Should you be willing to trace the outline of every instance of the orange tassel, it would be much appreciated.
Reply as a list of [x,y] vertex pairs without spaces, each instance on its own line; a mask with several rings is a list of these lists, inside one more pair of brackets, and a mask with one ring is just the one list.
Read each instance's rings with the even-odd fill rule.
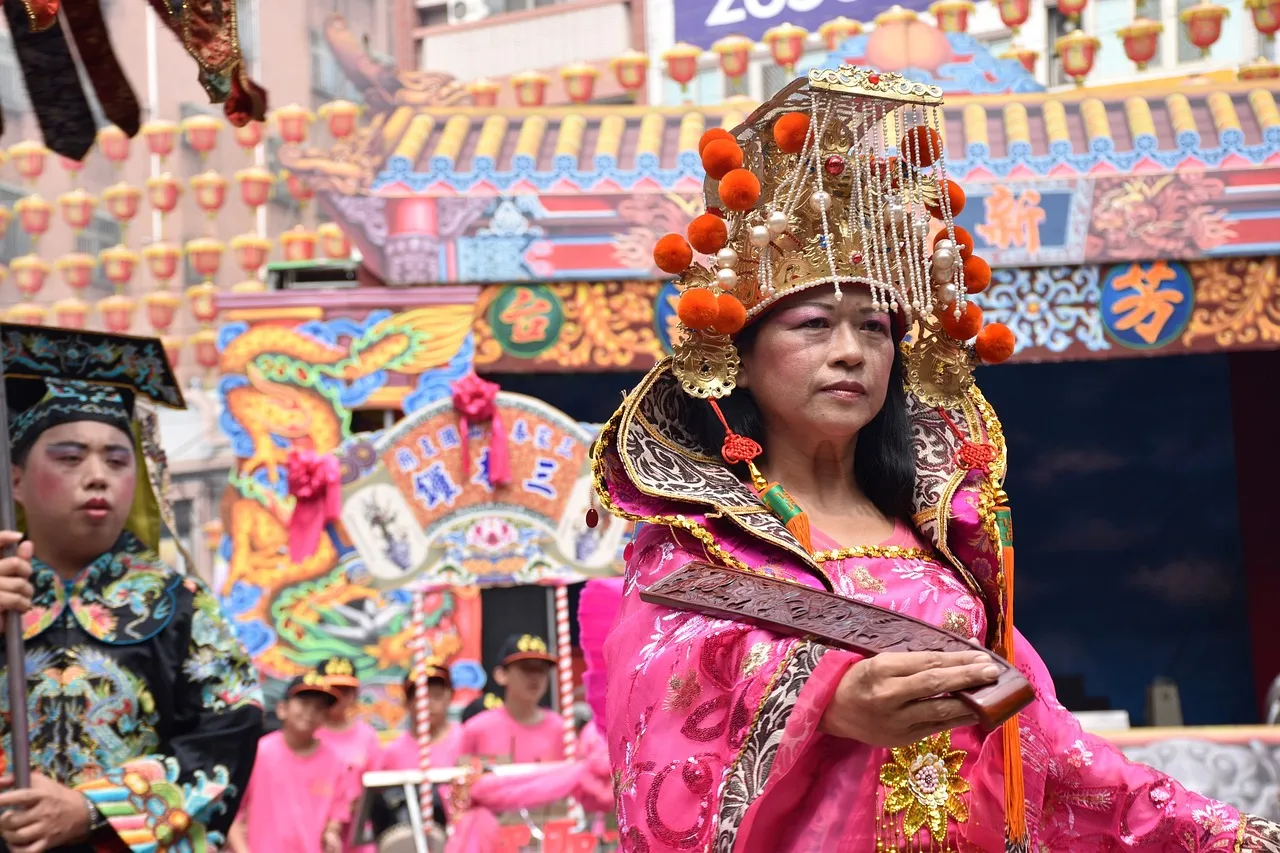
[[[1026,815],[1026,806],[1021,745],[1017,714],[1002,725],[1004,767],[1006,823],[1008,850],[1023,851],[1028,849],[1029,837]],[[1013,599],[1014,595],[1014,555],[1011,516],[1006,494],[1000,489],[996,510],[997,524],[1001,539],[1004,580],[1003,635],[1000,639],[1004,657],[1010,664],[1014,663]]]

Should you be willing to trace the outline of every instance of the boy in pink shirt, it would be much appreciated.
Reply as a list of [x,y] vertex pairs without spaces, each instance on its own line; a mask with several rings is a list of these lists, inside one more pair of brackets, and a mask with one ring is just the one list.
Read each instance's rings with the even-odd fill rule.
[[[450,722],[448,715],[453,693],[450,671],[435,661],[427,662],[427,691],[430,746],[430,767],[450,767],[456,765],[462,727]],[[418,670],[414,670],[405,680],[404,685],[408,728],[383,750],[379,766],[380,770],[401,770],[418,769],[421,765],[418,738],[416,692]]]
[[526,763],[564,760],[564,719],[558,714],[539,706],[550,685],[550,674],[555,661],[542,638],[532,635],[517,635],[508,639],[503,648],[499,665],[494,669],[494,678],[505,690],[505,700],[502,706],[481,712],[463,724],[459,755],[503,763]]
[[236,820],[227,839],[231,853],[340,853],[342,846],[342,828],[348,822],[355,790],[352,767],[334,750],[315,736],[336,698],[318,675],[311,673],[294,679],[276,710],[283,727],[259,739],[258,755]]
[[[382,756],[382,744],[376,730],[366,721],[357,717],[360,683],[354,662],[348,658],[335,656],[322,661],[317,671],[337,700],[329,711],[324,726],[316,733],[319,739],[339,754],[355,771],[355,789],[352,793],[351,801],[353,805],[363,792],[363,773],[377,769]],[[356,847],[348,844],[343,847],[350,853],[374,853],[371,845]]]

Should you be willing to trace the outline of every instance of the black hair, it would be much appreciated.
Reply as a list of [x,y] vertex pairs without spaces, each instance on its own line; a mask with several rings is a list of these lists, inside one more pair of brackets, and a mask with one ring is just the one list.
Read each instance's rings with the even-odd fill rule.
[[[880,411],[859,433],[854,452],[854,472],[857,485],[872,503],[887,517],[911,524],[916,464],[906,400],[902,350],[896,346],[885,401]],[[766,452],[763,418],[751,392],[740,387],[718,402],[728,424],[735,432],[758,442]],[[704,404],[696,408],[701,414],[696,417],[695,434],[706,449],[718,456],[725,434],[724,428],[710,406]],[[739,352],[745,355],[752,350],[763,321],[763,317],[744,329],[733,340]],[[893,322],[896,330],[899,320],[895,317]]]

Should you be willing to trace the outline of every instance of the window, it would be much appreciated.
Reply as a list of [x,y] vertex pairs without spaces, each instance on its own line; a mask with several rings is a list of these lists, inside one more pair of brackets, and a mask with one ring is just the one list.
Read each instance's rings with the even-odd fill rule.
[[449,17],[447,5],[437,5],[439,6],[419,7],[416,9],[417,17],[417,25],[420,27],[431,27],[444,25],[448,23]]
[[313,29],[310,34],[311,81],[312,99],[315,105],[338,99],[344,99],[356,102],[362,101],[361,94],[347,77],[320,31]]
[[[14,258],[31,253],[31,241],[15,215],[8,226],[4,238],[0,242],[0,263],[6,264]],[[20,190],[0,184],[0,207],[12,210],[14,203],[27,194]]]
[[686,90],[665,75],[663,77],[664,85],[663,104],[674,104],[715,105],[724,100],[724,77],[716,64],[701,67],[698,74],[688,85]]
[[13,47],[11,35],[6,31],[0,31],[0,106],[6,114],[13,116],[29,111],[30,107],[21,70]]
[[255,68],[260,56],[259,24],[258,15],[258,0],[237,0],[238,31],[241,53],[247,67],[251,69]]

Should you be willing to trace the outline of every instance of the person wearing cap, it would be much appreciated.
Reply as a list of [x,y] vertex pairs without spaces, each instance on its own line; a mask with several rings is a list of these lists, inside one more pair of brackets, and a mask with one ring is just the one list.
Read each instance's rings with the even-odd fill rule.
[[564,720],[560,715],[539,705],[550,687],[550,674],[555,662],[544,639],[533,634],[512,635],[504,644],[500,656],[500,663],[494,670],[495,681],[504,689],[505,700],[501,706],[483,711],[463,724],[459,755],[501,762],[522,763],[564,760]]
[[[453,694],[450,670],[438,660],[432,659],[423,664],[426,671],[429,756],[432,767],[446,767],[456,765],[462,727],[449,721],[448,713]],[[407,729],[383,749],[379,764],[380,770],[400,770],[417,769],[421,765],[419,728],[417,722],[417,686],[422,672],[416,667],[403,682],[406,707]]]
[[355,771],[339,752],[316,737],[331,709],[339,701],[335,692],[318,673],[311,672],[293,679],[276,711],[282,728],[264,736],[259,743],[259,758],[247,788],[241,810],[228,838],[230,853],[339,853],[343,847],[342,830],[350,819],[352,803],[359,790]]
[[[358,716],[360,682],[354,661],[347,657],[335,656],[322,661],[316,670],[337,697],[337,701],[329,710],[324,724],[316,735],[342,756],[347,763],[354,767],[361,778],[364,772],[375,769],[381,758],[382,744],[377,732],[370,723]],[[346,850],[367,853],[372,848],[347,846]]]
[[[142,399],[179,408],[183,398],[159,341],[79,331],[0,325],[14,495],[24,542],[17,559],[0,561],[0,608],[23,611],[32,787],[16,790],[11,775],[0,779],[0,848],[19,853],[129,849],[142,853],[204,853],[221,847],[251,770],[263,724],[258,675],[211,592],[199,578],[182,575],[163,563],[156,552],[166,511],[153,484],[164,482],[153,413],[134,403]],[[12,579],[27,555],[31,566],[30,587],[18,595]],[[6,768],[12,761],[7,694],[0,724],[6,747]],[[0,540],[11,544],[19,534],[4,532]]]

